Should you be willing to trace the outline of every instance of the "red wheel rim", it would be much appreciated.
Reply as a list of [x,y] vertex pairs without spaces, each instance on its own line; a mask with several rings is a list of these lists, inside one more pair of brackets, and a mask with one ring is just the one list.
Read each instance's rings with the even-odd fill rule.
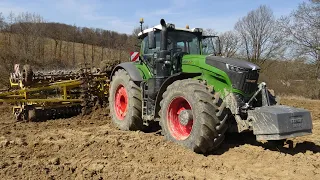
[[193,120],[191,120],[185,125],[181,124],[179,120],[179,115],[181,111],[186,110],[192,110],[192,109],[189,103],[185,98],[181,97],[176,97],[178,98],[173,99],[169,105],[167,111],[167,122],[169,130],[172,136],[177,140],[183,140],[187,139],[190,135],[192,130],[193,124]]
[[127,92],[124,86],[123,85],[119,85],[116,91],[115,96],[115,102],[114,107],[116,114],[116,115],[119,120],[123,120],[125,118],[127,111],[128,101],[128,97]]

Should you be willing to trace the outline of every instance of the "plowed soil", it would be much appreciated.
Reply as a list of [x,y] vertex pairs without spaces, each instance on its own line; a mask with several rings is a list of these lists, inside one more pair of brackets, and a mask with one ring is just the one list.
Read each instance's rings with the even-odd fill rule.
[[111,123],[106,111],[102,109],[96,111],[89,116],[29,123],[17,123],[12,119],[10,107],[0,105],[0,179],[256,179],[320,179],[320,101],[291,98],[284,98],[281,103],[308,109],[312,112],[314,129],[312,135],[293,139],[293,147],[286,146],[281,147],[271,146],[265,143],[255,141],[255,137],[250,134],[229,134],[219,150],[205,156],[197,154],[165,140],[158,132],[128,132],[117,130]]

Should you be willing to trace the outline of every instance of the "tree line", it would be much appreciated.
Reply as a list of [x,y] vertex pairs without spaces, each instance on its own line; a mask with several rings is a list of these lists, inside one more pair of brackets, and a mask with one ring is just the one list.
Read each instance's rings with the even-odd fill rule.
[[[315,66],[313,74],[314,78],[320,78],[320,2],[315,0],[310,0],[300,4],[296,9],[292,11],[289,15],[278,18],[274,16],[272,9],[264,5],[259,6],[258,8],[247,13],[247,15],[239,19],[234,26],[233,30],[219,34],[220,36],[221,42],[222,54],[227,57],[236,57],[260,64],[264,64],[268,60],[302,60]],[[211,35],[216,35],[218,33],[211,29],[207,29],[206,32]]]

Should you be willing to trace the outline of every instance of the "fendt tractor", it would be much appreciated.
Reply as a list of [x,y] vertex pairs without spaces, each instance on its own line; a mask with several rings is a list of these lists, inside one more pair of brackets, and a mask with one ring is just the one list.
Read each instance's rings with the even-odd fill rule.
[[243,132],[252,131],[257,140],[282,142],[289,138],[312,134],[312,122],[310,112],[302,109],[279,105],[274,95],[270,93],[265,82],[258,83],[260,67],[244,60],[227,58],[221,55],[219,36],[205,36],[201,28],[176,28],[174,24],[167,23],[162,18],[159,25],[141,31],[138,35],[141,40],[140,60],[112,65],[105,64],[100,68],[91,68],[85,67],[78,70],[40,71],[35,71],[28,65],[24,65],[22,69],[17,63],[10,77],[11,89],[0,92],[0,103],[5,102],[13,104],[13,113],[17,120],[35,121],[36,120],[68,117],[79,114],[88,114],[98,105],[109,104],[111,120],[120,130],[144,130],[154,124],[159,124],[162,132],[166,139],[177,143],[198,153],[206,153],[218,148],[224,139],[226,132]]
[[228,58],[221,56],[219,36],[204,36],[202,28],[176,28],[174,24],[167,23],[162,18],[159,25],[141,31],[138,35],[142,41],[139,60],[134,62],[126,62],[118,65],[112,70],[109,96],[110,110],[112,121],[117,127],[123,130],[140,130],[146,125],[153,121],[159,122],[162,132],[166,139],[177,143],[199,153],[206,153],[217,148],[224,139],[224,135],[227,131],[238,132],[253,131],[257,140],[279,141],[312,133],[312,122],[310,112],[300,109],[277,104],[276,99],[268,90],[265,82],[258,83],[259,72],[260,68],[254,64],[243,60]]

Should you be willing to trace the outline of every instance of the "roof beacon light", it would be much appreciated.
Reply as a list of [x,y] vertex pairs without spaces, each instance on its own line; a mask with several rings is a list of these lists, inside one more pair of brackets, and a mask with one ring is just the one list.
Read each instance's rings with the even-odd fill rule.
[[186,25],[186,29],[189,29],[189,25]]
[[139,22],[141,23],[144,23],[144,19],[142,18],[141,17]]
[[140,18],[140,31],[143,32],[143,27],[144,19],[142,18]]

